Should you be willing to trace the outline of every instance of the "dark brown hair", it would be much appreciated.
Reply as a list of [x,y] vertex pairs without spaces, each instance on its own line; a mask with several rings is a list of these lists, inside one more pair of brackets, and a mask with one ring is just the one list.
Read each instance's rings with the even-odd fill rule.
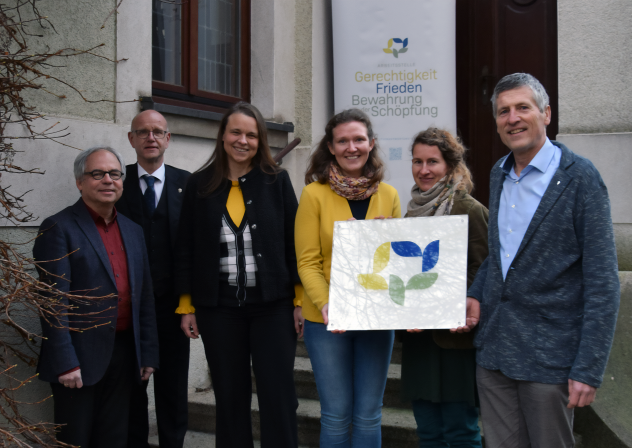
[[384,176],[384,165],[379,155],[380,149],[369,118],[365,113],[358,109],[347,109],[333,116],[326,125],[325,134],[311,156],[305,176],[305,184],[307,185],[317,180],[321,184],[327,183],[329,178],[329,166],[332,162],[336,163],[335,157],[329,150],[328,144],[333,144],[333,130],[339,125],[351,122],[359,122],[365,125],[369,142],[374,139],[374,147],[369,153],[368,159],[363,169],[363,176],[371,178],[371,184],[382,180]]
[[463,176],[463,182],[459,188],[470,194],[474,187],[471,174],[465,163],[464,158],[466,150],[459,138],[454,136],[447,130],[431,127],[421,132],[415,136],[411,149],[411,156],[415,146],[419,144],[424,144],[430,146],[437,146],[443,158],[448,166],[448,175],[459,174]]
[[267,132],[264,120],[259,110],[254,106],[245,102],[238,102],[229,109],[225,114],[220,123],[216,145],[214,152],[205,164],[195,172],[201,173],[202,180],[199,192],[200,196],[204,197],[208,196],[214,192],[223,184],[227,181],[229,175],[228,158],[224,149],[223,142],[223,138],[227,125],[229,117],[235,113],[239,113],[249,117],[254,118],[257,124],[258,140],[258,149],[256,154],[252,160],[252,167],[257,166],[264,172],[268,174],[276,174],[281,170],[273,159],[267,139]]

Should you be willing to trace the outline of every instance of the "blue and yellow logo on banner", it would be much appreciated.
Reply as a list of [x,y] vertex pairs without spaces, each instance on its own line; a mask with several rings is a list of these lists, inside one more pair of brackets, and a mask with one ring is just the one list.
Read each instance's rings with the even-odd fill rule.
[[[408,50],[408,38],[403,39],[397,38],[392,38],[388,40],[387,47],[382,50],[388,54],[393,54],[396,59],[399,54],[406,53]],[[402,47],[398,49],[393,47],[394,44],[402,44]]]

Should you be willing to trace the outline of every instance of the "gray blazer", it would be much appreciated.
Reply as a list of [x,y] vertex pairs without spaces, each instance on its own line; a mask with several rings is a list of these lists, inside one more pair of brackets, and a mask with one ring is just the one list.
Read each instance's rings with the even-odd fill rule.
[[599,173],[590,161],[573,153],[562,144],[553,141],[562,151],[561,162],[534,215],[505,280],[502,276],[498,222],[499,204],[505,176],[501,167],[507,157],[502,158],[491,170],[489,220],[489,255],[480,268],[467,294],[481,301],[481,318],[474,344],[477,349],[477,363],[485,369],[500,370],[509,378],[552,384],[565,384],[569,378],[596,387],[600,386],[612,343],[619,303],[620,292],[617,261],[608,193]]

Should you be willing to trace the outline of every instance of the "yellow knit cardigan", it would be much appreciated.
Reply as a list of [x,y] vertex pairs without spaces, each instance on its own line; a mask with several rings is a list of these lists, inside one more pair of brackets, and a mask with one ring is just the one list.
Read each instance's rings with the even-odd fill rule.
[[[335,221],[345,221],[353,216],[347,200],[332,191],[328,183],[324,184],[314,182],[304,187],[300,200],[295,223],[295,244],[298,266],[298,271],[304,290],[302,313],[304,318],[313,322],[323,322],[321,310],[329,299],[329,286],[332,257],[333,231]],[[377,192],[371,196],[369,207],[367,213],[367,219],[372,219],[379,216],[401,218],[399,197],[395,188],[385,183],[380,183]]]

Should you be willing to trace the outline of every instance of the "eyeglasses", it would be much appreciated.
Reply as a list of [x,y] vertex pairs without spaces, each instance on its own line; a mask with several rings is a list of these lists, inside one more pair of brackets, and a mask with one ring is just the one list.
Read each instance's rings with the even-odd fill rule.
[[107,173],[112,181],[116,181],[122,178],[125,175],[119,170],[112,170],[108,171],[98,170],[94,170],[90,172],[84,172],[85,175],[90,175],[93,179],[98,180],[102,180]]
[[167,131],[161,130],[160,129],[151,131],[146,129],[142,129],[140,130],[135,130],[133,131],[139,138],[144,139],[148,138],[149,134],[152,133],[155,139],[160,139],[164,138],[167,133]]

